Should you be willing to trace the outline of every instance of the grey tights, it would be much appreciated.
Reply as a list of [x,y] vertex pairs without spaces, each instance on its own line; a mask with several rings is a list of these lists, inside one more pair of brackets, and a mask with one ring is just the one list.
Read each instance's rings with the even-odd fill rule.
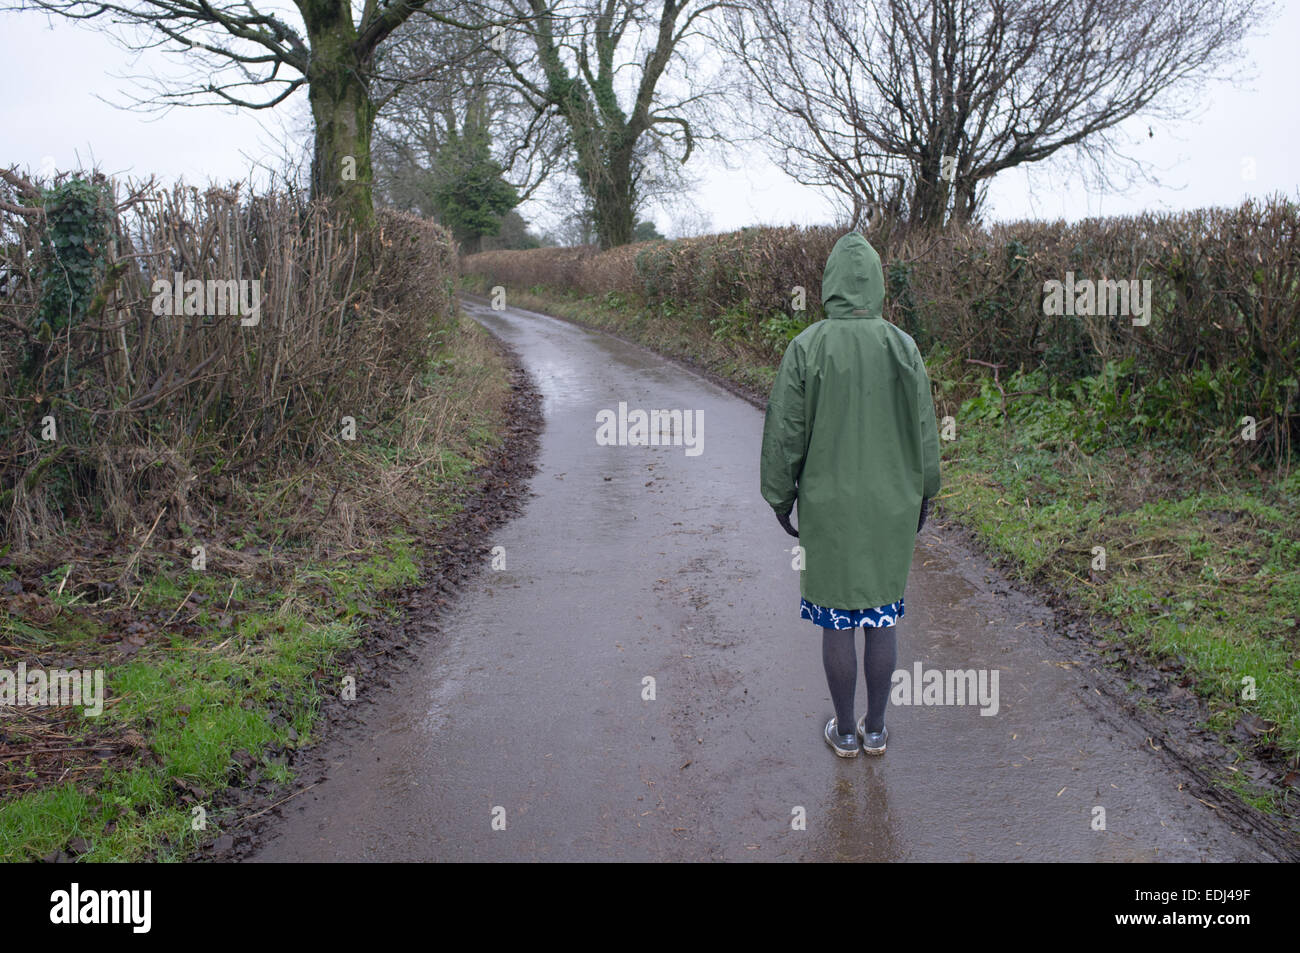
[[[855,637],[856,629],[842,630],[823,628],[823,660],[830,692],[835,709],[838,730],[842,735],[855,732],[854,702],[857,668]],[[865,727],[869,733],[882,730],[897,653],[896,625],[885,627],[864,627],[866,638],[864,657],[864,671],[868,705]]]

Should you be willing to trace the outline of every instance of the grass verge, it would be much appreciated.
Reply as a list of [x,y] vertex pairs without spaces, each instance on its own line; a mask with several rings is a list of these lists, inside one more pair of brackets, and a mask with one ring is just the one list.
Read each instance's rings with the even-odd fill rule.
[[178,860],[242,822],[240,810],[216,806],[233,787],[271,791],[291,779],[286,753],[314,741],[322,699],[348,688],[339,660],[365,642],[367,623],[398,616],[394,595],[420,581],[424,541],[433,538],[477,488],[476,468],[499,443],[509,386],[506,361],[477,323],[463,319],[445,331],[437,355],[402,407],[330,446],[310,471],[229,481],[224,505],[190,526],[163,518],[128,546],[74,532],[57,551],[19,560],[0,553],[0,669],[102,671],[106,698],[97,717],[73,706],[0,706],[0,861],[77,858],[91,861]]

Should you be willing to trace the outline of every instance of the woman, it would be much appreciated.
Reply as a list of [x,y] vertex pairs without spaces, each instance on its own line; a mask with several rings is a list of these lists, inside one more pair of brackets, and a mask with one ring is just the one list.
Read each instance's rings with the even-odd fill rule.
[[[839,238],[825,265],[821,298],[827,318],[803,330],[786,348],[766,410],[761,461],[761,492],[788,533],[799,537],[804,560],[801,572],[801,615],[823,628],[823,659],[835,715],[826,723],[824,738],[839,757],[884,753],[888,734],[883,720],[896,659],[896,624],[904,613],[903,597],[916,535],[925,521],[929,501],[940,489],[938,434],[928,376],[914,339],[882,318],[884,286],[880,257],[862,235],[852,232]],[[866,636],[864,667],[869,707],[853,731],[856,660],[855,631],[861,625]],[[799,527],[797,532],[788,518],[797,500]]]

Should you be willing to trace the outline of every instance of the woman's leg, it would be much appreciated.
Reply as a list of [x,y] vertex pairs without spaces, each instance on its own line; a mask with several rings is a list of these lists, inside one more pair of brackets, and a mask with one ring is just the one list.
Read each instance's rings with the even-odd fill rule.
[[886,627],[864,627],[866,642],[864,654],[864,673],[868,697],[868,709],[864,727],[867,732],[880,732],[883,728],[893,674],[897,659],[897,624]]
[[839,630],[823,627],[823,660],[829,688],[835,710],[839,734],[851,734],[855,733],[854,705],[857,665],[855,640],[856,629]]

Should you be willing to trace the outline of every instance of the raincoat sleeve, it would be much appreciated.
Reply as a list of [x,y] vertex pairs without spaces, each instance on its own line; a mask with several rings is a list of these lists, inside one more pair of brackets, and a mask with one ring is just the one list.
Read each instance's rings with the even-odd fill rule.
[[921,433],[923,460],[923,498],[932,498],[939,492],[941,484],[940,473],[940,450],[937,429],[936,415],[934,407],[930,381],[924,363],[918,352],[917,357],[918,371],[917,380]]
[[796,486],[803,467],[807,446],[804,393],[804,360],[802,350],[793,340],[785,351],[767,406],[761,451],[760,474],[762,496],[778,515],[788,513],[793,507],[797,494]]

